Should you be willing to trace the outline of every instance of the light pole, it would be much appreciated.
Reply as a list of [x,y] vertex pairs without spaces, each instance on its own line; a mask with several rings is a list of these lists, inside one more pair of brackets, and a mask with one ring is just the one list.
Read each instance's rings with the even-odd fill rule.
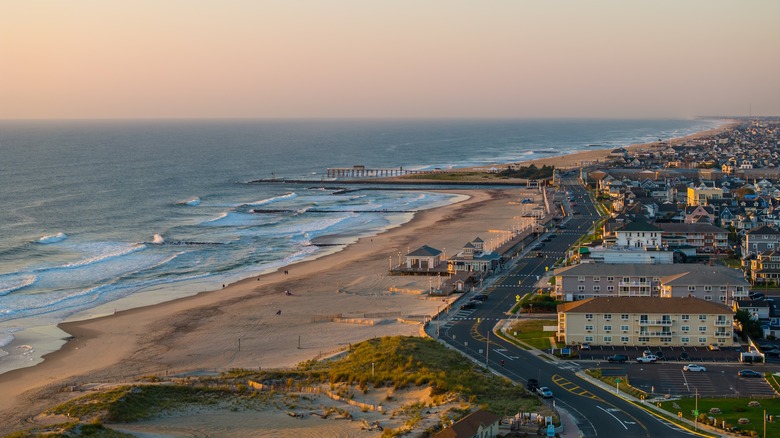
[[392,256],[389,256],[389,270],[392,271]]

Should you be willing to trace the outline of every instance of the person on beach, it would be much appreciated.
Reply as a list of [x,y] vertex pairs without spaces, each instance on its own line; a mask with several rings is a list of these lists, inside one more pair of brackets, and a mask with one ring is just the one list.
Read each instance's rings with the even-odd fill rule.
[[276,313],[277,316],[280,316],[282,311],[280,310],[279,309]]

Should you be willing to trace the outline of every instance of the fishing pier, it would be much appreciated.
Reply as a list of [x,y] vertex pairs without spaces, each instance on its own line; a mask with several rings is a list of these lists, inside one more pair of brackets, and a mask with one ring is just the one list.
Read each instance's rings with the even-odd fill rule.
[[327,177],[382,177],[397,176],[413,174],[424,174],[441,172],[441,169],[427,170],[407,170],[402,167],[396,168],[368,168],[362,165],[353,165],[355,166],[340,168],[327,168]]

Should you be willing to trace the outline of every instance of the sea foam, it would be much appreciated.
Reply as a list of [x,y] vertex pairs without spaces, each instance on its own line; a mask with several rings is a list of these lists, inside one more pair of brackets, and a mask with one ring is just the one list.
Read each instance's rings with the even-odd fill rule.
[[53,235],[49,235],[43,236],[37,240],[38,243],[45,244],[50,244],[60,242],[68,238],[66,234],[62,232]]

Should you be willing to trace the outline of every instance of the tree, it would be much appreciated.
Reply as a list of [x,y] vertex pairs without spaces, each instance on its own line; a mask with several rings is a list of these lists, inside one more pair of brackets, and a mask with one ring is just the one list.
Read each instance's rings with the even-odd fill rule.
[[742,328],[742,333],[754,339],[763,338],[763,332],[760,326],[760,321],[752,319],[750,314],[747,310],[741,309],[736,312],[734,319],[739,322]]

